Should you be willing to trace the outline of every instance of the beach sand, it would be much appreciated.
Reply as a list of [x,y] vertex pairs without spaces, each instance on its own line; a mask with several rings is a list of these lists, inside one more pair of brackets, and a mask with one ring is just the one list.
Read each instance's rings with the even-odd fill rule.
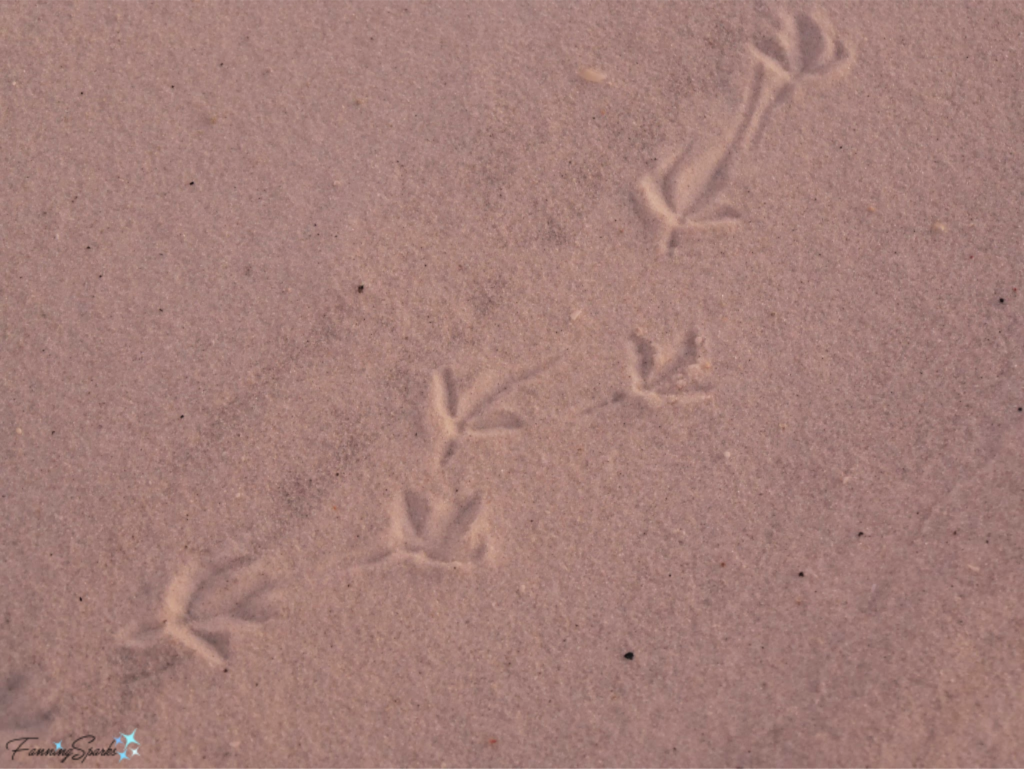
[[0,726],[6,766],[72,766],[75,757],[29,751],[114,748],[85,765],[176,766],[1019,766],[1024,764],[1024,397],[1022,101],[1024,3],[392,3],[97,3],[0,5],[0,168]]

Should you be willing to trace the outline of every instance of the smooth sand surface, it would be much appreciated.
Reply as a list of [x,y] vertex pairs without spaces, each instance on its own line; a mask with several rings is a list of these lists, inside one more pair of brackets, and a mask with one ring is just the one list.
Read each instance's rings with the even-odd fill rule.
[[[1024,765],[1024,295],[1024,101],[1024,4],[372,3],[10,3],[0,4],[0,722],[6,766],[59,766],[64,756],[28,754],[92,736],[136,766],[475,766]],[[121,756],[95,756],[85,766],[122,766]],[[7,740],[32,737],[16,755]]]

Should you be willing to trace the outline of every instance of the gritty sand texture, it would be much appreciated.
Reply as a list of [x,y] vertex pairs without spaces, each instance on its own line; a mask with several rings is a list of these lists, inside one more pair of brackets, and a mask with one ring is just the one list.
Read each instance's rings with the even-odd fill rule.
[[67,749],[86,735],[127,755],[90,757],[85,766],[472,766],[1024,765],[1024,264],[1024,3],[21,3],[0,4],[0,735],[30,739],[25,752],[0,754],[2,766],[74,766],[27,749]]

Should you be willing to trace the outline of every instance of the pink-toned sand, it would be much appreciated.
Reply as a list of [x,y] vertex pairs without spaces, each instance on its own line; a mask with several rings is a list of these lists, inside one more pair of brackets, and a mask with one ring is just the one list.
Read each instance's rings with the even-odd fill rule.
[[0,486],[0,766],[84,765],[56,749],[113,747],[119,755],[87,757],[86,766],[472,766],[1024,766],[1024,173],[1024,4],[370,3],[8,3],[0,5]]

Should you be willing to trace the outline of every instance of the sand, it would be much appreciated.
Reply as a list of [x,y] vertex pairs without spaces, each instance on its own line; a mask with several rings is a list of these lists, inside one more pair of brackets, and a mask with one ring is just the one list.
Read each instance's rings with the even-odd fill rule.
[[73,748],[114,749],[85,765],[176,766],[1019,766],[1024,764],[1024,374],[1021,147],[1024,4],[502,3],[96,3],[0,4],[0,514],[0,762],[16,766],[81,765]]

